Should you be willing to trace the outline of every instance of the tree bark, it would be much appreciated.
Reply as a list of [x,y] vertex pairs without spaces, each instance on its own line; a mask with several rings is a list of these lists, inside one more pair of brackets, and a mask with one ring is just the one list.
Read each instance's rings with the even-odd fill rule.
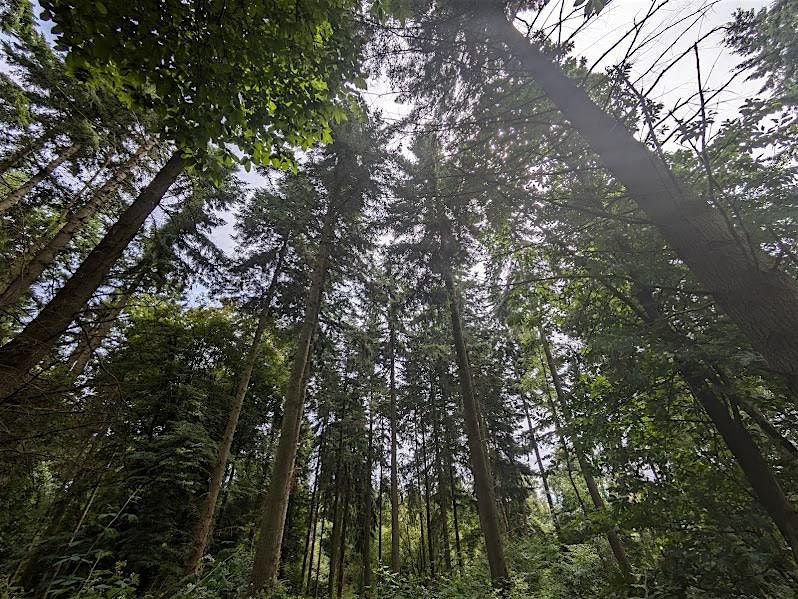
[[373,402],[369,402],[369,421],[368,446],[363,479],[363,499],[362,546],[361,550],[362,562],[361,596],[367,598],[371,597],[372,573],[371,556],[372,514],[372,487],[371,483],[373,452]]
[[265,510],[260,527],[261,532],[256,551],[251,580],[251,591],[253,595],[275,582],[279,566],[280,554],[291,480],[296,456],[299,431],[304,409],[304,374],[309,358],[311,343],[317,327],[328,265],[333,243],[333,236],[337,215],[334,202],[330,201],[325,216],[314,267],[311,277],[304,318],[293,362],[284,404],[284,413],[277,452]]
[[54,259],[68,247],[75,234],[81,230],[91,218],[128,177],[134,168],[154,145],[154,140],[143,143],[134,154],[116,170],[114,174],[101,186],[85,204],[76,210],[70,211],[53,237],[27,260],[20,258],[14,265],[12,275],[0,291],[0,310],[12,306],[31,285],[37,281],[46,268],[52,264]]
[[388,316],[390,355],[389,359],[390,365],[389,395],[390,399],[390,423],[391,445],[390,453],[391,465],[390,497],[391,501],[391,571],[396,574],[400,572],[399,515],[399,505],[397,443],[398,418],[397,413],[397,397],[395,371],[396,349],[395,310],[391,305]]
[[478,507],[480,524],[484,537],[492,581],[495,586],[504,588],[508,583],[508,574],[500,531],[493,486],[488,467],[479,425],[479,409],[473,388],[471,370],[464,338],[458,296],[451,271],[447,267],[444,273],[444,281],[449,298],[452,332],[458,366],[466,433]]
[[44,131],[40,137],[31,140],[1,160],[0,161],[0,178],[12,168],[16,167],[20,162],[43,146],[46,142],[52,138],[58,133],[57,129],[51,128]]
[[[576,456],[591,499],[595,508],[600,511],[604,511],[606,507],[592,472],[592,467],[589,463],[578,439],[573,439]],[[629,561],[616,527],[612,525],[606,532],[607,539],[617,563],[625,579],[629,580],[633,579],[632,567]],[[554,386],[558,401],[561,406],[566,406],[565,393],[548,341],[547,336],[541,325],[539,333],[550,375]]]
[[144,274],[140,271],[128,284],[113,297],[106,309],[102,310],[92,324],[89,330],[80,335],[76,346],[67,359],[67,381],[72,384],[84,371],[87,365],[96,351],[118,323],[118,318],[126,307],[133,293],[138,289]]
[[[429,472],[429,467],[427,459],[426,441],[426,437],[424,433],[424,423],[423,414],[419,410],[419,430],[421,437],[421,450],[424,484],[424,491],[425,511],[427,531],[427,536],[428,554],[430,570],[430,576],[434,579],[436,574],[435,567],[435,561],[434,540],[432,532],[431,503],[431,498]],[[430,402],[434,402],[434,388],[431,384],[430,391]]]
[[[448,514],[448,487],[444,471],[444,467],[443,458],[440,446],[440,425],[436,403],[436,395],[433,390],[431,394],[431,401],[430,405],[433,424],[433,440],[434,460],[436,471],[437,486],[436,493],[436,500],[438,504],[441,525],[442,547],[444,558],[444,567],[447,572],[451,571],[451,551],[449,535]],[[434,380],[431,375],[430,383],[434,390]]]
[[475,16],[482,35],[506,45],[511,55],[539,86],[597,154],[611,174],[628,189],[630,194],[706,290],[711,293],[719,305],[766,360],[772,369],[787,376],[794,386],[798,377],[798,284],[784,273],[759,266],[769,262],[758,249],[744,245],[716,209],[699,198],[679,179],[660,157],[634,138],[622,122],[598,108],[585,92],[556,65],[533,46],[506,18],[500,3],[484,3]]
[[245,359],[231,404],[225,429],[217,451],[217,457],[211,473],[207,497],[203,502],[198,520],[193,532],[188,555],[184,567],[184,575],[189,576],[197,573],[200,562],[205,552],[213,526],[213,518],[219,493],[221,489],[224,474],[243,405],[253,370],[261,348],[262,339],[271,314],[271,305],[278,280],[281,273],[289,241],[284,240],[279,251],[268,289],[263,299],[263,304],[254,335]]
[[536,437],[535,430],[531,417],[526,396],[522,395],[522,403],[529,431],[530,440],[537,465],[538,471],[541,478],[542,484],[552,520],[558,540],[562,540],[562,535],[551,491],[548,482],[548,476],[545,468],[543,464]]
[[[798,515],[775,476],[772,468],[743,424],[732,417],[722,399],[707,380],[712,380],[710,373],[700,363],[677,360],[678,370],[691,392],[707,413],[743,472],[760,504],[764,507],[790,547],[798,564]],[[685,342],[678,331],[673,328],[661,312],[648,288],[636,282],[634,287],[637,298],[642,306],[648,322],[659,337],[677,349],[683,347]]]
[[19,187],[0,199],[0,215],[23,200],[34,187],[47,178],[63,163],[77,153],[82,147],[78,144],[74,144],[64,149],[52,160],[38,171]]
[[[300,592],[308,592],[309,590],[315,549],[316,533],[319,507],[320,501],[319,490],[319,479],[321,468],[322,456],[324,452],[324,448],[326,421],[320,431],[320,438],[319,449],[315,469],[313,487],[309,512],[309,519],[302,564],[300,574]],[[307,566],[307,585],[305,585],[305,576]]]
[[146,219],[184,168],[185,163],[178,150],[168,161],[151,182],[124,212],[56,295],[17,336],[0,349],[0,401],[7,398],[26,384],[29,372],[52,348],[58,339],[106,278],[111,268],[138,232]]
[[341,529],[340,544],[338,552],[337,577],[337,590],[336,595],[337,599],[341,599],[343,594],[345,566],[347,525],[348,522],[347,513],[349,488],[348,479],[345,482],[344,498],[341,517]]

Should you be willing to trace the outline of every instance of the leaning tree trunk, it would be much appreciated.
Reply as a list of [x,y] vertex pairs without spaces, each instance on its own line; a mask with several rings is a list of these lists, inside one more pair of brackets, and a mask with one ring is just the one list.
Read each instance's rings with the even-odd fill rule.
[[[562,541],[562,535],[552,495],[548,481],[548,476],[542,460],[537,441],[534,424],[533,424],[526,395],[522,395],[521,400],[529,431],[530,441],[534,454],[549,510],[558,540]],[[532,469],[530,462],[530,471]]]
[[7,398],[25,385],[30,371],[51,349],[75,317],[83,308],[106,278],[111,268],[138,232],[146,219],[184,168],[185,163],[178,150],[167,162],[152,181],[123,213],[57,294],[19,334],[0,349],[0,401]]
[[[572,439],[578,463],[594,507],[602,513],[605,509],[605,503],[592,472],[592,467],[589,463],[578,439]],[[614,524],[605,532],[613,554],[625,579],[629,580],[633,579],[632,567],[629,561],[622,541]],[[566,407],[565,394],[548,341],[547,336],[543,328],[539,326],[539,336],[544,351],[549,372],[554,386],[558,401],[562,407]]]
[[0,160],[0,178],[12,168],[16,167],[21,161],[40,148],[58,133],[58,129],[52,128],[46,130],[37,138],[31,140],[17,149],[7,156]]
[[474,484],[477,500],[480,524],[484,537],[492,581],[495,586],[502,587],[508,583],[508,571],[506,566],[493,486],[488,467],[479,425],[479,409],[473,388],[471,368],[465,343],[459,305],[459,300],[451,271],[447,268],[444,273],[444,281],[449,298],[452,332],[458,366],[466,434],[469,448],[471,466],[474,478]]
[[213,518],[216,506],[237,426],[253,370],[261,348],[262,339],[271,314],[271,305],[277,283],[281,274],[288,243],[286,239],[282,244],[275,264],[269,286],[264,296],[262,308],[255,332],[244,362],[230,407],[227,423],[218,448],[216,461],[211,472],[207,496],[203,502],[190,544],[190,548],[184,567],[184,575],[188,576],[197,573],[201,559],[205,552],[213,526]]
[[333,244],[333,236],[337,215],[335,204],[331,201],[326,213],[305,308],[305,314],[293,362],[284,404],[284,413],[279,442],[266,504],[268,508],[264,513],[251,576],[251,591],[254,595],[275,582],[279,567],[280,553],[290,490],[290,484],[296,456],[300,425],[304,408],[304,374],[309,358],[311,344],[318,322],[328,264]]
[[399,512],[398,468],[397,435],[398,426],[396,381],[395,372],[396,349],[395,310],[391,308],[388,315],[390,354],[389,392],[390,400],[390,424],[391,446],[390,450],[391,468],[390,492],[391,508],[391,571],[397,575],[400,571]]
[[74,144],[64,149],[51,161],[37,172],[19,187],[0,199],[0,214],[11,208],[23,200],[34,187],[47,178],[63,163],[77,153],[82,147],[78,144]]
[[117,324],[118,318],[126,307],[132,295],[139,288],[144,274],[142,270],[121,290],[116,294],[105,309],[101,311],[88,330],[81,334],[75,347],[67,359],[67,382],[71,384],[82,374],[94,354]]
[[[713,377],[702,364],[682,359],[677,362],[678,369],[691,392],[707,413],[743,472],[760,504],[764,507],[790,547],[798,563],[798,514],[779,483],[770,465],[743,424],[732,417],[722,399],[714,390],[709,382]],[[687,342],[678,331],[673,328],[661,312],[648,288],[634,281],[634,287],[637,298],[643,308],[646,321],[661,339],[675,348],[683,347]]]
[[[798,284],[779,270],[759,268],[769,262],[759,250],[743,244],[716,208],[699,199],[673,172],[660,157],[634,138],[621,121],[598,108],[588,95],[555,64],[532,45],[505,17],[501,2],[485,2],[480,5],[471,22],[488,41],[503,43],[526,74],[531,75],[547,96],[598,155],[609,172],[621,183],[706,290],[710,292],[724,312],[734,321],[756,350],[762,354],[772,369],[787,376],[795,387],[798,382]],[[472,8],[475,4],[462,0],[454,1]]]
[[141,145],[135,153],[124,163],[113,174],[93,195],[85,204],[67,215],[63,224],[53,237],[46,242],[29,260],[20,259],[15,263],[12,275],[0,291],[0,309],[14,305],[21,295],[31,287],[57,256],[67,248],[74,237],[129,176],[134,168],[154,145],[154,141],[148,141]]

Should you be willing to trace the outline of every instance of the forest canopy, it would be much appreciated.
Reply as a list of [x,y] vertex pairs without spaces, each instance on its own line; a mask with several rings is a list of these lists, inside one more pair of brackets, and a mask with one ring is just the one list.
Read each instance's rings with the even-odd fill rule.
[[798,2],[651,1],[347,0],[11,0],[0,7],[0,566],[0,598],[162,598],[706,598],[798,598],[798,146]]

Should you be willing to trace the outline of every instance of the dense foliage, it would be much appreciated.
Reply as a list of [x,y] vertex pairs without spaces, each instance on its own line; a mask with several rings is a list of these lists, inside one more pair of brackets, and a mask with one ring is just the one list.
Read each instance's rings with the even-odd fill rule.
[[[796,3],[782,0],[759,11],[738,11],[722,33],[726,49],[739,59],[739,76],[756,79],[759,89],[721,121],[701,78],[700,46],[693,47],[699,80],[695,111],[670,111],[632,81],[631,56],[655,39],[628,32],[632,45],[621,63],[598,73],[573,48],[561,25],[572,19],[589,28],[608,2],[562,3],[558,32],[535,22],[553,4],[313,0],[298,2],[45,0],[39,19],[26,0],[0,6],[3,67],[0,82],[0,596],[107,598],[349,597],[384,598],[798,597],[798,379],[791,352],[798,351],[798,330],[787,326],[798,312],[796,240]],[[408,114],[395,124],[370,106],[363,74],[400,91]],[[573,111],[576,104],[597,118],[587,124]],[[714,273],[707,265],[726,256],[730,265]]]

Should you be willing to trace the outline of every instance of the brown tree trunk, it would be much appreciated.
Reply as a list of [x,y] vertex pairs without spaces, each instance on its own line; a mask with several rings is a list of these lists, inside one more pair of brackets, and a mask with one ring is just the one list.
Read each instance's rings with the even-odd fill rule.
[[284,403],[284,414],[278,447],[264,514],[262,519],[251,579],[251,593],[255,594],[276,581],[279,565],[282,540],[292,476],[296,456],[300,424],[304,409],[304,373],[309,360],[311,344],[318,322],[328,264],[333,243],[333,236],[337,215],[335,204],[331,201],[326,212],[305,308],[305,314],[292,366]]
[[51,239],[27,260],[20,258],[14,265],[12,275],[0,290],[0,309],[9,307],[16,303],[20,296],[36,282],[44,271],[62,251],[66,249],[76,233],[82,229],[99,208],[103,206],[111,196],[128,177],[134,168],[154,145],[154,140],[143,143],[134,154],[116,170],[114,174],[101,186],[85,204],[76,210],[70,211],[65,218],[62,225]]
[[336,569],[337,573],[337,590],[336,595],[337,599],[341,599],[343,594],[345,566],[346,562],[346,532],[348,520],[347,515],[348,497],[349,491],[348,478],[345,482],[344,498],[341,517],[341,532],[338,553],[338,561]]
[[363,499],[362,546],[361,550],[362,562],[361,596],[367,598],[371,597],[372,574],[371,553],[372,517],[372,487],[371,483],[373,452],[373,400],[369,405],[369,420],[368,447],[363,479]]
[[336,456],[336,467],[334,483],[334,492],[331,535],[330,538],[330,552],[327,585],[327,589],[328,597],[332,598],[334,594],[336,575],[336,570],[338,563],[338,552],[340,544],[341,532],[341,516],[346,507],[342,505],[341,489],[342,469],[343,471],[342,458],[343,436],[341,428],[339,431],[338,446]]
[[437,486],[436,495],[440,517],[443,555],[444,557],[444,567],[447,572],[451,571],[451,551],[449,535],[448,514],[448,487],[444,471],[443,458],[440,446],[440,427],[436,402],[438,401],[434,392],[434,379],[431,375],[430,383],[433,388],[430,405],[433,424],[433,430],[432,434],[433,440],[434,460],[436,471]]
[[557,538],[562,541],[562,536],[558,518],[555,509],[552,494],[548,482],[548,476],[541,457],[536,437],[534,425],[532,421],[526,396],[522,395],[522,403],[529,431],[530,440],[537,465],[538,471],[541,478],[542,484]]
[[241,372],[231,404],[225,429],[219,445],[216,461],[211,472],[207,496],[203,502],[197,522],[193,532],[188,555],[184,567],[184,575],[189,576],[197,573],[200,561],[205,552],[213,526],[213,518],[219,493],[221,489],[224,474],[243,405],[253,370],[261,348],[262,338],[270,317],[272,300],[282,268],[288,244],[287,240],[284,240],[279,251],[268,289],[264,297],[260,317]]
[[480,524],[484,537],[492,581],[496,587],[505,587],[508,583],[508,572],[505,561],[493,486],[489,471],[479,425],[479,408],[474,394],[470,364],[463,334],[463,327],[460,314],[459,298],[451,271],[447,268],[444,274],[444,281],[449,298],[452,332],[458,366],[466,434],[469,448],[470,460],[478,506]]
[[[322,457],[324,450],[325,430],[326,426],[322,425],[320,432],[320,441],[318,454],[315,469],[313,487],[309,512],[309,519],[302,564],[300,574],[300,592],[309,592],[315,547],[317,524],[320,500],[319,491],[319,479],[321,468]],[[307,567],[307,586],[305,583],[305,575]]]
[[[573,439],[574,448],[580,468],[594,506],[598,511],[604,511],[606,506],[592,472],[592,467],[589,463],[578,439]],[[606,532],[607,539],[617,563],[625,579],[629,580],[633,579],[632,567],[626,554],[625,549],[615,526],[611,526]],[[539,334],[551,378],[554,386],[558,401],[562,407],[566,406],[565,394],[548,341],[547,336],[541,325],[539,329]]]
[[63,149],[56,157],[38,171],[19,187],[0,199],[0,214],[6,211],[22,201],[35,186],[50,176],[59,166],[78,152],[82,147],[78,144],[75,144]]
[[138,289],[144,274],[140,271],[124,288],[114,295],[107,307],[99,313],[89,329],[81,334],[75,347],[67,359],[67,379],[69,383],[73,383],[82,374],[93,355],[117,324],[119,317],[127,305],[132,295]]
[[316,572],[314,580],[314,590],[313,594],[314,598],[318,596],[319,586],[319,582],[321,559],[322,552],[321,549],[326,521],[326,518],[322,518],[321,523],[321,528],[319,536],[319,549],[317,557],[316,568]]
[[379,457],[379,474],[378,497],[378,519],[377,523],[378,537],[378,546],[377,551],[378,565],[382,568],[382,540],[383,536],[382,532],[383,520],[383,466],[384,460],[383,447],[384,429],[382,416],[380,416]]
[[[798,564],[798,515],[775,476],[770,465],[747,430],[739,420],[733,418],[723,401],[715,392],[709,382],[714,377],[699,363],[690,363],[681,359],[677,364],[678,369],[691,392],[707,413],[743,472],[759,502],[766,510],[790,547]],[[685,341],[677,330],[673,329],[661,312],[648,288],[635,282],[635,293],[645,313],[646,319],[661,339],[676,347],[682,347]]]
[[[424,431],[424,425],[423,414],[419,410],[419,430],[421,437],[421,450],[424,484],[424,495],[427,536],[428,554],[430,570],[430,576],[434,579],[436,574],[435,567],[435,559],[434,542],[432,530],[431,505],[431,498],[429,472],[429,467],[427,459],[426,438]],[[434,403],[434,388],[431,384],[430,393],[430,401]]]
[[16,167],[21,161],[40,148],[49,140],[59,132],[55,129],[46,129],[39,138],[34,138],[0,161],[0,178],[12,168]]
[[19,334],[0,349],[0,401],[5,399],[25,385],[30,371],[52,348],[58,339],[106,278],[111,268],[138,232],[146,219],[184,168],[184,161],[178,150],[169,160],[150,183],[124,212],[56,295]]
[[455,475],[452,433],[450,427],[450,423],[447,417],[447,393],[442,371],[440,384],[441,390],[444,421],[444,444],[445,448],[444,457],[448,466],[448,483],[452,508],[452,514],[455,542],[455,548],[458,570],[461,576],[464,574],[464,565],[462,553],[460,529],[459,524],[459,516],[457,506],[456,480]]
[[475,17],[483,36],[488,31],[488,38],[506,44],[510,53],[525,72],[532,76],[544,92],[599,156],[608,170],[624,185],[640,207],[657,227],[663,237],[690,269],[704,288],[710,292],[723,310],[737,325],[755,349],[763,355],[772,369],[787,375],[794,386],[798,377],[798,285],[783,272],[763,267],[769,262],[760,251],[743,244],[716,209],[697,197],[689,189],[656,154],[634,138],[622,122],[598,108],[585,92],[560,69],[531,44],[506,18],[500,3],[484,3]]
[[390,353],[390,375],[389,385],[390,405],[390,423],[391,445],[390,453],[391,465],[390,497],[391,501],[391,571],[396,574],[400,572],[399,515],[397,436],[398,425],[396,380],[395,373],[396,349],[395,312],[392,306],[389,310],[388,318]]

